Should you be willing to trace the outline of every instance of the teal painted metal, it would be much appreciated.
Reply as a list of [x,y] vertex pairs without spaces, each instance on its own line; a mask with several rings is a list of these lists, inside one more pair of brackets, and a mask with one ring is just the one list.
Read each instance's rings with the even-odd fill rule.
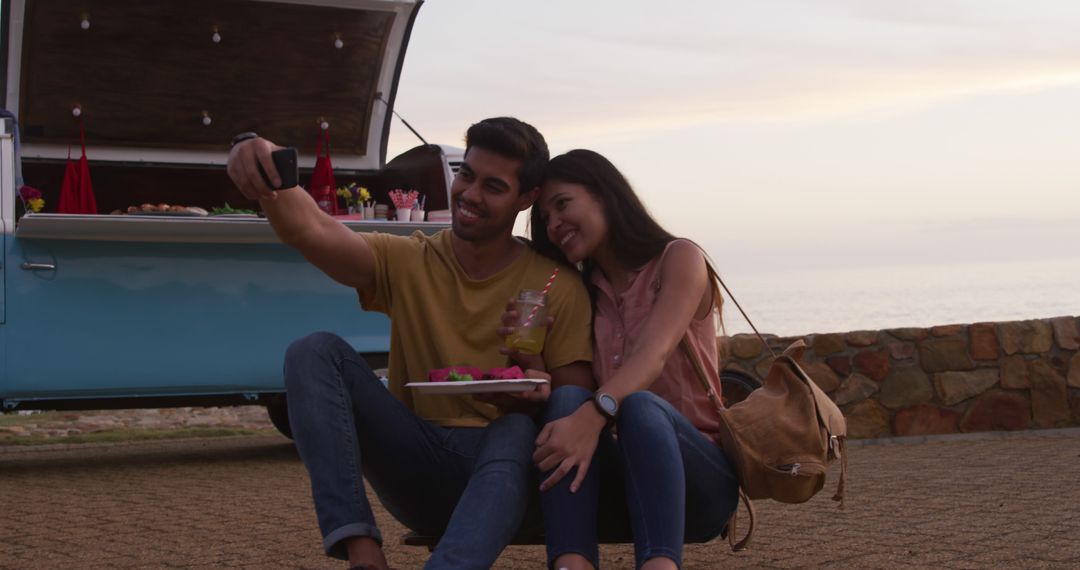
[[[8,258],[6,255],[6,247],[9,240],[6,234],[0,233],[0,329],[6,321],[6,278]],[[0,381],[0,390],[2,390],[3,383]],[[0,359],[0,363],[4,362]]]
[[[296,338],[315,331],[331,331],[347,339],[359,352],[388,352],[390,323],[384,315],[360,311],[356,292],[335,283],[286,246],[274,242],[266,221],[223,226],[170,225],[166,218],[145,226],[145,235],[130,229],[132,219],[91,216],[90,223],[74,215],[66,221],[38,219],[37,236],[29,218],[20,219],[21,236],[16,231],[15,204],[19,181],[16,171],[22,160],[47,161],[67,158],[61,145],[31,143],[15,149],[13,120],[0,121],[0,278],[0,398],[5,406],[33,407],[34,401],[125,400],[119,404],[138,405],[139,396],[167,401],[169,396],[239,396],[251,402],[260,394],[283,391],[281,368],[287,346]],[[365,172],[383,169],[390,122],[404,55],[420,2],[409,0],[351,2],[340,7],[392,14],[378,74],[365,76],[371,92],[382,92],[386,106],[368,110],[366,145],[364,154],[336,153],[335,167]],[[153,144],[112,147],[93,143],[93,162],[122,164],[151,173],[155,164],[222,167],[226,156],[220,149],[206,150],[202,142],[159,148]],[[27,0],[2,1],[5,50],[26,53],[45,38],[24,36]],[[13,58],[0,72],[11,81],[3,103],[21,109],[32,94],[20,92],[21,78],[30,70]],[[278,3],[247,2],[253,10],[274,10]],[[303,67],[278,72],[302,75]],[[296,109],[318,117],[317,109]],[[149,58],[142,65],[159,65]],[[137,108],[130,120],[139,120]]]
[[[39,399],[256,393],[283,391],[281,368],[286,347],[296,338],[319,330],[338,333],[361,352],[386,352],[389,348],[389,322],[385,315],[361,311],[355,291],[332,281],[291,249],[281,244],[215,244],[23,239],[5,235],[7,322],[0,330],[6,337],[0,398]],[[55,264],[56,270],[30,271],[20,268],[23,262]]]

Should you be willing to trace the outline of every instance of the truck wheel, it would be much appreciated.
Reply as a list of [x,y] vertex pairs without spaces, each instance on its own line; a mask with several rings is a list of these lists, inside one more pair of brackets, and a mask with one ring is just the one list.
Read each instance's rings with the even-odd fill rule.
[[271,397],[266,405],[266,409],[270,420],[276,429],[287,438],[292,439],[291,426],[290,428],[286,399],[285,394],[279,394]]
[[721,373],[721,399],[725,407],[729,407],[742,401],[754,390],[760,387],[761,383],[752,377],[744,373],[731,370],[723,370]]

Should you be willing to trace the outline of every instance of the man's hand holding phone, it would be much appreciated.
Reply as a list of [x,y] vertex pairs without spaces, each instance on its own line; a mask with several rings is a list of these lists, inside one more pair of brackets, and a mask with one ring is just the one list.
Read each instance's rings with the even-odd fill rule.
[[275,200],[275,191],[292,188],[298,186],[298,158],[296,149],[291,147],[281,147],[263,138],[254,136],[235,143],[229,154],[227,170],[230,177],[244,196],[252,200],[266,199]]

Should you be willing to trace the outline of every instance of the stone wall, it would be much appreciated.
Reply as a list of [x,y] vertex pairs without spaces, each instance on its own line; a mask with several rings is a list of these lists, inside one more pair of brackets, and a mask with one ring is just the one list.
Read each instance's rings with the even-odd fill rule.
[[[1065,316],[1050,319],[820,334],[782,338],[766,334],[766,340],[778,353],[795,340],[804,339],[808,348],[802,362],[810,377],[839,404],[848,420],[850,438],[866,438],[1076,426],[1080,421],[1080,317]],[[729,338],[727,368],[746,372],[759,379],[767,372],[772,357],[754,334],[740,334]]]

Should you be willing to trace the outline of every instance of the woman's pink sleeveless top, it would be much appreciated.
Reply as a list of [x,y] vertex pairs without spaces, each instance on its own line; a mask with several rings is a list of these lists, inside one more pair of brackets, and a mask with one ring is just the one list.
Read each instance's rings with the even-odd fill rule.
[[[659,292],[662,260],[674,242],[669,243],[662,254],[651,260],[632,274],[630,287],[621,294],[615,294],[614,289],[599,270],[593,272],[591,280],[598,290],[594,318],[594,357],[592,365],[595,378],[600,386],[612,378],[624,362],[638,337]],[[660,375],[649,389],[669,402],[705,435],[716,441],[719,420],[716,411],[700,383],[693,366],[681,349],[676,347],[668,359]],[[693,319],[688,330],[689,344],[704,367],[708,379],[716,393],[720,395],[717,346],[717,311],[713,310],[701,320]]]

